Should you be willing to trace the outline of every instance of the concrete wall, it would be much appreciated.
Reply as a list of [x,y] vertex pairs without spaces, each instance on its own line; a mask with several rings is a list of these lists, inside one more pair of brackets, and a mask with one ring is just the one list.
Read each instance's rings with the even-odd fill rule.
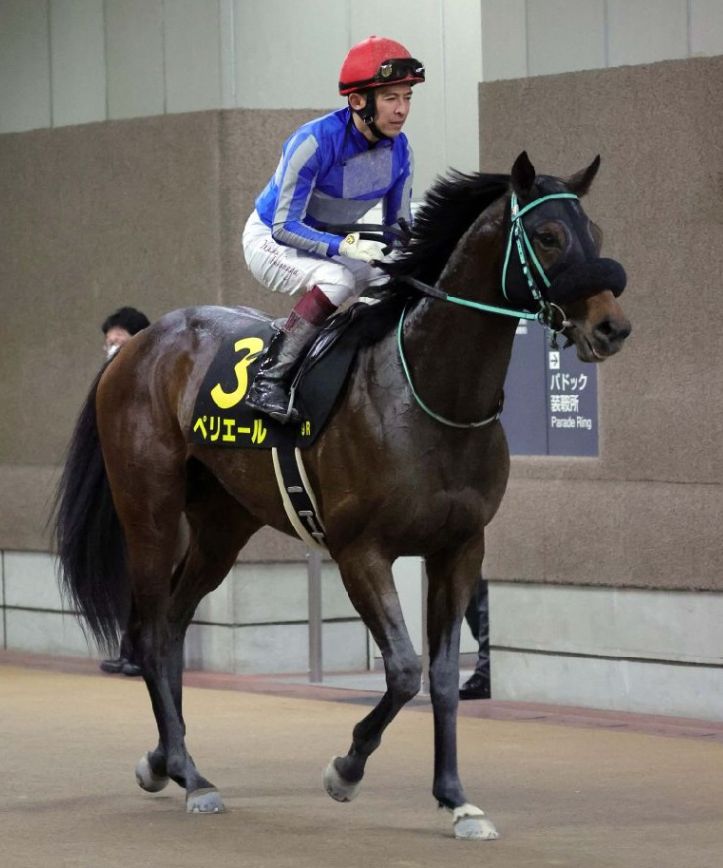
[[287,303],[258,288],[246,270],[240,248],[240,234],[258,189],[275,167],[276,155],[262,144],[268,135],[279,141],[310,115],[306,112],[226,112],[220,111],[111,122],[0,136],[0,209],[0,285],[5,300],[0,351],[2,415],[0,429],[0,548],[46,550],[48,542],[41,515],[46,514],[54,477],[53,468],[60,463],[78,411],[102,359],[100,322],[120,304],[134,304],[153,318],[170,309],[198,303],[245,303],[282,313]]
[[[239,562],[224,583],[199,605],[186,642],[186,662],[190,668],[236,673],[305,671],[309,665],[307,580],[302,553],[296,560],[287,562],[274,561],[267,552],[268,562]],[[31,552],[3,552],[0,559],[0,647],[27,652],[72,656],[97,656],[96,648],[87,642],[77,619],[60,597],[55,578],[54,561],[48,554]],[[350,604],[334,564],[325,563],[322,571],[323,642],[325,672],[365,669],[369,659],[367,632]]]
[[723,594],[706,592],[678,592],[599,587],[554,586],[535,583],[490,582],[490,591],[493,698],[559,704],[716,720],[723,720],[723,637],[720,626],[723,615]]
[[284,109],[333,108],[340,104],[335,87],[341,59],[352,44],[372,33],[388,35],[408,45],[428,66],[428,83],[418,91],[408,127],[416,155],[418,196],[448,164],[468,172],[478,168],[476,90],[477,82],[723,53],[723,5],[717,0],[397,0],[367,0],[362,11],[354,0],[37,0],[0,0],[0,133],[134,117],[222,108]]
[[[441,168],[449,164],[471,171],[478,165],[476,87],[482,76],[480,0],[403,0],[392,5],[384,0],[366,0],[362,11],[354,0],[111,0],[0,0],[0,133],[116,119],[223,108],[331,110],[345,103],[337,94],[338,69],[350,46],[373,33],[400,40],[427,65],[428,81],[417,93],[408,129],[415,148],[417,188],[420,195]],[[265,145],[277,152],[281,140],[271,139]]]
[[723,53],[723,5],[716,0],[481,0],[484,81],[535,76],[597,68],[640,64],[670,59],[697,57]]

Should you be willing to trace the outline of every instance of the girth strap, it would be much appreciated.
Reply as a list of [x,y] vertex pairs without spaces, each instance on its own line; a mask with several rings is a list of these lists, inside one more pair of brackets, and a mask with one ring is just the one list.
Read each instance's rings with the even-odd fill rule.
[[325,530],[314,495],[305,470],[300,449],[280,448],[273,447],[272,452],[272,459],[277,482],[286,514],[301,540],[311,547],[326,550]]

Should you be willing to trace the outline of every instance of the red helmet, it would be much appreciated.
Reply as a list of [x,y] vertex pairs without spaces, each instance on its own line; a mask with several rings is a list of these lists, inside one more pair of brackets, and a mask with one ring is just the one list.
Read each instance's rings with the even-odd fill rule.
[[377,87],[404,82],[416,83],[425,81],[425,70],[423,64],[411,56],[408,50],[398,42],[383,37],[371,36],[350,49],[342,65],[339,78],[339,94],[344,95]]

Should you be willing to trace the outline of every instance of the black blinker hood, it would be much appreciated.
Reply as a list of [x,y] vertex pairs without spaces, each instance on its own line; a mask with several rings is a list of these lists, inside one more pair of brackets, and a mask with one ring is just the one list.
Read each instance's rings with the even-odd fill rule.
[[578,300],[589,297],[605,290],[610,290],[616,297],[620,296],[625,288],[627,279],[625,271],[621,264],[615,260],[607,258],[596,258],[591,260],[574,264],[565,269],[555,277],[545,295],[549,301],[559,304]]

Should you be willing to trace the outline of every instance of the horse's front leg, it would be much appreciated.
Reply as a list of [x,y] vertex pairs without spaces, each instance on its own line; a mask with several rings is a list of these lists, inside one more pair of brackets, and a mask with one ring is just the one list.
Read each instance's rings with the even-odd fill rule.
[[459,651],[461,622],[480,572],[481,554],[478,550],[430,557],[426,560],[429,584],[427,617],[430,659],[430,690],[433,707],[435,739],[435,758],[433,792],[440,805],[453,813],[455,836],[459,838],[494,839],[498,837],[497,831],[481,809],[467,801],[459,776],[457,758],[457,714],[459,698]]
[[379,746],[383,732],[402,707],[419,692],[421,684],[421,666],[407,632],[393,580],[390,561],[377,554],[354,550],[337,557],[341,574],[350,599],[380,648],[384,662],[387,690],[372,712],[355,726],[351,745],[346,756],[333,758],[324,774],[324,785],[330,796],[339,801],[349,801],[357,794],[368,757]]

